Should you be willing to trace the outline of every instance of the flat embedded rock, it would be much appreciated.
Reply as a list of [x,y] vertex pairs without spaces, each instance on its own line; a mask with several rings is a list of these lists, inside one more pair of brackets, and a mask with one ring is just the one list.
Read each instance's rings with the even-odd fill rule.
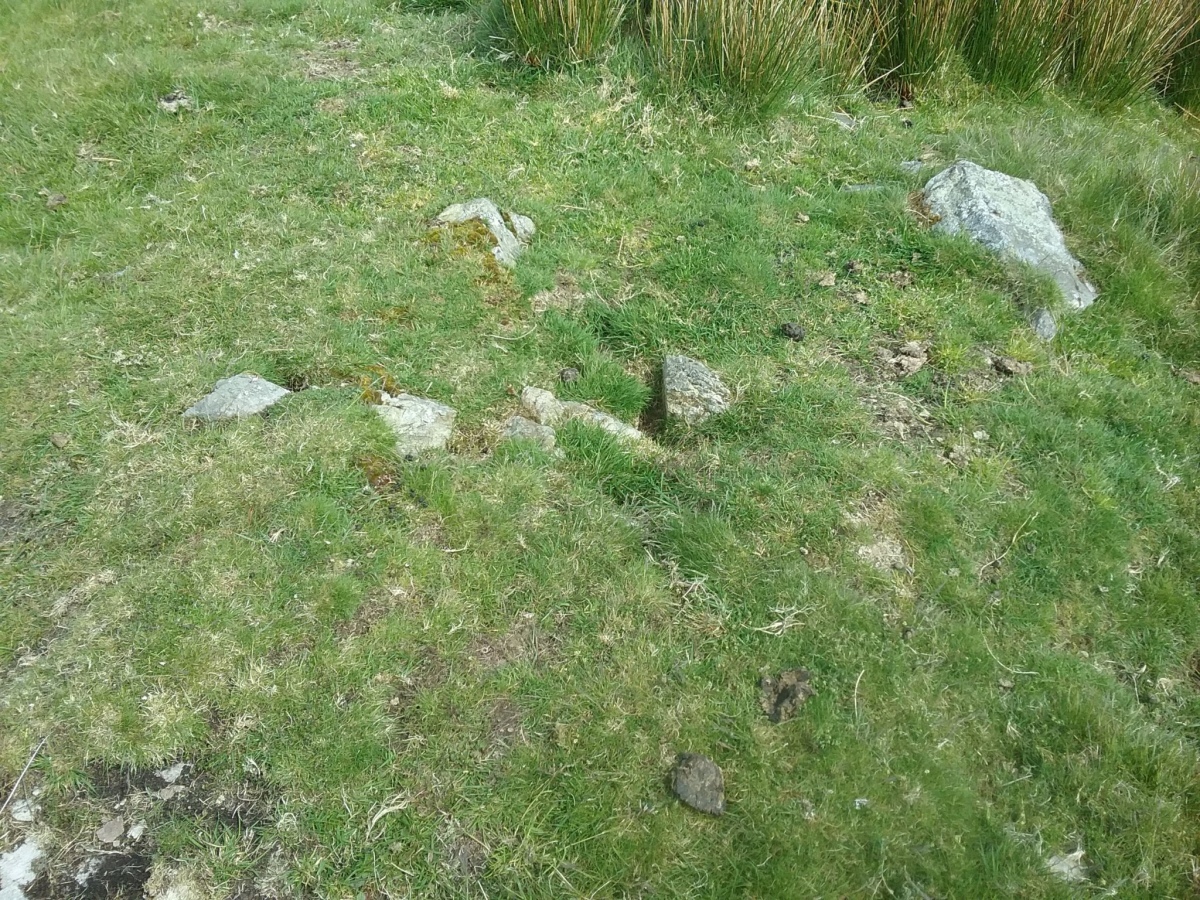
[[476,198],[465,202],[451,205],[441,212],[434,221],[437,225],[456,225],[478,220],[485,225],[496,243],[491,252],[499,264],[512,269],[536,230],[533,221],[527,217],[510,212],[506,216],[492,200],[485,198]]
[[527,385],[522,391],[521,400],[522,412],[529,418],[544,426],[556,427],[568,421],[581,421],[594,425],[624,441],[640,441],[644,436],[640,431],[608,414],[583,403],[575,401],[560,401],[549,391]]
[[553,451],[556,445],[556,433],[553,427],[539,424],[523,416],[512,416],[504,424],[502,434],[503,440],[524,440],[535,444],[547,451]]
[[662,371],[664,396],[667,414],[681,419],[690,424],[696,424],[715,414],[723,412],[729,408],[731,400],[730,393],[717,374],[702,363],[687,356],[671,355],[664,359]]
[[452,435],[454,422],[457,414],[455,410],[436,401],[404,394],[393,397],[383,394],[382,405],[375,407],[378,415],[388,424],[396,438],[396,452],[403,456],[414,456],[427,451],[444,449]]
[[30,837],[10,851],[0,854],[0,900],[26,900],[25,888],[29,887],[36,879],[45,853],[37,840]]
[[252,373],[244,373],[216,381],[212,392],[184,412],[181,416],[186,420],[215,422],[252,417],[262,412],[291,392]]
[[[1062,233],[1054,219],[1049,199],[1031,182],[988,169],[966,160],[961,160],[931,178],[924,190],[924,201],[930,213],[939,218],[934,229],[949,234],[964,233],[1005,259],[1027,264],[1053,278],[1062,293],[1067,308],[1078,310],[1089,307],[1098,296],[1097,289],[1085,278],[1082,265],[1067,249]],[[1044,338],[1053,326],[1053,318],[1045,311],[1038,311],[1034,322],[1035,328]]]
[[673,791],[683,803],[701,812],[716,816],[722,815],[725,810],[723,775],[719,767],[710,759],[700,754],[690,753],[681,753],[677,758],[672,785]]

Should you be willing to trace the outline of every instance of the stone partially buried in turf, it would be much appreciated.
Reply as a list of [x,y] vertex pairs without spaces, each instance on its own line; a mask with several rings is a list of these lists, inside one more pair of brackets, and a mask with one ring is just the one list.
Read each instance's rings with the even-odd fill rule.
[[291,392],[252,373],[244,373],[220,380],[215,385],[212,392],[184,412],[182,416],[186,420],[214,422],[251,417],[262,412]]
[[442,211],[434,221],[434,225],[459,225],[478,220],[487,228],[495,243],[492,253],[498,263],[507,268],[513,268],[535,231],[534,223],[527,217],[510,212],[505,216],[493,201],[486,198],[476,198],[465,202],[451,205]]
[[701,812],[716,816],[722,815],[725,810],[723,775],[720,768],[710,759],[700,754],[690,753],[681,753],[677,758],[672,785],[674,793],[687,805]]
[[[1068,250],[1062,233],[1053,217],[1050,201],[1032,182],[987,169],[967,160],[961,160],[931,178],[924,190],[924,203],[937,220],[933,229],[950,234],[964,233],[1003,258],[1027,264],[1051,277],[1061,292],[1068,308],[1078,310],[1089,307],[1098,296],[1096,288],[1085,278],[1082,265]],[[1046,330],[1045,323],[1041,323],[1039,334]]]
[[776,724],[784,722],[792,718],[807,699],[816,693],[811,685],[811,673],[802,667],[782,672],[778,677],[764,676],[760,681],[761,696],[760,700],[763,710],[770,720]]
[[376,407],[377,414],[389,425],[397,440],[395,447],[397,454],[404,456],[414,456],[427,451],[444,449],[452,435],[454,422],[457,414],[455,410],[434,400],[403,394],[393,397],[383,394],[383,405]]
[[712,415],[727,411],[731,401],[731,394],[718,375],[699,361],[680,355],[671,355],[664,359],[662,372],[664,397],[667,415],[680,418],[689,424],[697,424]]
[[505,440],[521,440],[533,443],[547,451],[554,450],[556,443],[556,433],[553,427],[538,424],[522,416],[512,416],[504,424],[502,435]]

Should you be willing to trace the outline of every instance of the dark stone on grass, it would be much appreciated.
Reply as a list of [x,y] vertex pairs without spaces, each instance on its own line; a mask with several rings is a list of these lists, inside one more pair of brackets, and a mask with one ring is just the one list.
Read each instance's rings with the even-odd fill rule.
[[699,361],[679,355],[665,357],[663,364],[663,395],[668,415],[682,419],[689,424],[696,424],[728,409],[731,401],[730,393],[717,374]]
[[996,371],[1005,376],[1027,376],[1032,373],[1033,367],[1030,363],[1013,359],[1013,358],[1001,356],[993,359],[992,364]]
[[681,753],[677,758],[673,776],[672,789],[683,803],[701,812],[716,816],[722,815],[725,810],[723,775],[719,767],[707,757],[693,753]]
[[215,385],[213,391],[183,413],[183,419],[211,422],[245,418],[259,414],[291,392],[252,373],[245,373],[219,380]]
[[933,229],[949,234],[963,233],[1005,259],[1025,264],[1051,277],[1058,287],[1068,308],[1080,310],[1090,306],[1098,296],[1097,290],[1084,276],[1082,265],[1068,250],[1062,233],[1054,219],[1049,199],[1031,182],[988,169],[966,160],[961,160],[930,179],[924,190],[924,203],[930,213],[938,219]]
[[811,673],[803,667],[785,671],[776,677],[764,676],[760,681],[761,696],[760,701],[764,712],[773,723],[785,722],[792,718],[807,699],[816,693],[811,684]]
[[580,369],[573,367],[567,367],[559,371],[559,381],[564,384],[569,384],[578,380],[581,376]]
[[780,327],[780,331],[783,336],[795,342],[803,341],[806,335],[806,331],[803,326],[793,322],[785,322]]

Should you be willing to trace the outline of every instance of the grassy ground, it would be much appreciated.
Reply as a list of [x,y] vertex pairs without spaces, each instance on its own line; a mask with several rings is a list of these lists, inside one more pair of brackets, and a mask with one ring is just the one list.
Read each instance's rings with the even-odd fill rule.
[[[811,92],[771,123],[728,126],[632,77],[629,60],[560,75],[530,74],[472,55],[472,19],[357,0],[216,0],[194,3],[3,0],[0,20],[0,803],[40,739],[48,738],[19,794],[38,789],[57,879],[94,845],[93,830],[117,811],[150,826],[136,853],[185,871],[211,896],[1188,897],[1200,893],[1200,389],[1185,377],[1200,366],[1200,172],[1196,126],[1153,104],[1102,115],[1051,96],[1024,103],[947,89],[911,110]],[[1052,290],[967,245],[933,235],[910,209],[909,193],[959,155],[1037,180],[1104,294],[1049,346],[1036,342],[1022,316]],[[668,426],[649,449],[628,450],[579,425],[561,430],[562,459],[495,441],[522,385],[546,386],[636,421],[664,352],[701,357],[737,389],[736,407],[693,431]],[[532,216],[541,230],[511,279],[426,238],[426,221],[448,203],[483,194]],[[405,464],[360,393],[386,380],[459,409],[455,452]],[[221,377],[244,370],[303,390],[259,420],[191,430],[178,415]],[[712,820],[681,807],[664,785],[676,752],[707,753],[725,770],[730,811]],[[818,692],[791,722],[773,726],[758,707],[759,676],[806,665]],[[191,801],[150,801],[137,787],[151,768],[193,762]],[[925,341],[931,360],[915,377],[893,379],[878,351]],[[1046,859],[1082,848],[1087,883],[1069,886],[1047,870]],[[1000,377],[985,353],[1031,362],[1029,377]],[[194,107],[171,116],[155,100],[180,88]],[[863,118],[853,133],[829,119],[838,107]],[[809,329],[801,344],[777,336],[788,319]],[[0,850],[17,843],[23,827],[3,821]],[[584,376],[559,388],[564,365]]]

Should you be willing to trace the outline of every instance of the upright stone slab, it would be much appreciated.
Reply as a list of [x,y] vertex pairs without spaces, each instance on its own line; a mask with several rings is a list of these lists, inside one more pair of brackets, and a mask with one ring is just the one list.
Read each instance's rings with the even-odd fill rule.
[[260,413],[291,392],[252,373],[244,373],[217,381],[213,391],[182,414],[185,420],[214,422],[251,417]]
[[717,374],[699,361],[680,355],[671,355],[664,359],[662,371],[664,399],[668,416],[681,418],[689,424],[697,424],[712,415],[723,412],[729,408],[731,397],[730,393]]
[[382,405],[376,407],[377,413],[390,427],[397,439],[395,447],[397,454],[404,456],[415,456],[427,451],[444,449],[452,435],[456,413],[454,409],[435,401],[406,394],[401,394],[395,397],[384,396]]
[[[1085,278],[1082,265],[1067,249],[1062,233],[1054,219],[1050,201],[1033,183],[982,167],[966,160],[961,160],[930,179],[924,190],[924,199],[929,212],[939,218],[933,229],[950,234],[964,233],[1006,259],[1027,264],[1051,277],[1059,287],[1067,308],[1079,311],[1091,305],[1098,296],[1097,289]],[[1055,329],[1052,315],[1040,309],[1034,315],[1035,330],[1044,338],[1053,337]]]

